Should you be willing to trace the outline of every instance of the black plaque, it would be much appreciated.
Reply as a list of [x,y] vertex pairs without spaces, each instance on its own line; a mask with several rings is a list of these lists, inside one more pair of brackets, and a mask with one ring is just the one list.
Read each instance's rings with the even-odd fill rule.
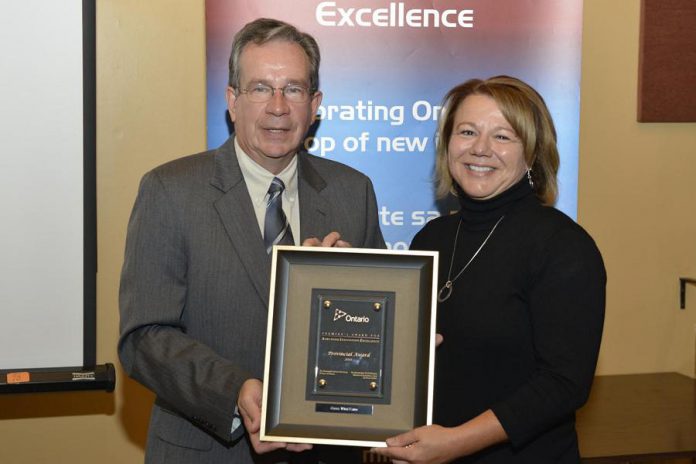
[[334,401],[376,404],[390,404],[392,341],[391,329],[395,310],[395,292],[385,292],[327,289],[312,289],[310,336],[307,375],[306,400],[326,400],[329,396]]

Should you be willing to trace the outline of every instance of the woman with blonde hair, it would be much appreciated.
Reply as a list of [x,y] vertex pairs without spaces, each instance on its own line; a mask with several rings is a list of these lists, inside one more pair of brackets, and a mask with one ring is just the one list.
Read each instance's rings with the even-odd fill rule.
[[498,76],[485,80],[473,79],[451,89],[445,98],[439,128],[436,168],[439,195],[457,194],[461,208],[458,213],[432,220],[415,237],[410,248],[440,251],[438,329],[443,341],[437,349],[433,425],[421,427],[387,440],[388,447],[374,450],[398,462],[425,463],[579,463],[579,451],[574,425],[575,411],[586,402],[594,374],[603,326],[606,276],[602,258],[592,238],[570,218],[553,207],[557,194],[556,177],[559,161],[554,124],[543,99],[532,87],[514,77]]

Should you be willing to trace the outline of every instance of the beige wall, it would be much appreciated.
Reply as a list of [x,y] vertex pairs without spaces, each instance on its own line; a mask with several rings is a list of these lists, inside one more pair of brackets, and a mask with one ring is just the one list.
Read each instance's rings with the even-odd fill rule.
[[[696,196],[696,124],[637,124],[636,112],[639,0],[585,0],[580,163],[579,221],[591,232],[603,253],[609,274],[607,316],[599,369],[600,374],[677,371],[694,376],[696,288],[688,289],[687,311],[678,310],[678,276],[696,276],[696,217],[692,203]],[[98,361],[117,363],[116,344],[118,329],[117,289],[125,236],[125,227],[141,174],[161,162],[203,149],[205,144],[204,19],[203,0],[99,0],[97,13],[98,61]],[[0,462],[25,463],[126,463],[142,461],[142,451],[152,395],[119,372],[117,391],[111,395],[103,392],[0,396]]]
[[674,371],[693,376],[695,367],[696,286],[687,290],[687,310],[679,311],[679,276],[696,276],[696,124],[648,124],[636,122],[640,0],[601,1],[586,0],[582,68],[579,195],[578,219],[593,235],[603,254],[608,272],[608,295],[605,331],[598,369],[598,374],[611,374]]

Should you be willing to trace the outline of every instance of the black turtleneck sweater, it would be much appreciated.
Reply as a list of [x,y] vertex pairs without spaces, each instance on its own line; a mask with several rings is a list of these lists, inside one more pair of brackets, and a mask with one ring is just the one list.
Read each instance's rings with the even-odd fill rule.
[[[601,256],[592,239],[579,225],[554,208],[542,206],[525,179],[493,199],[480,201],[461,196],[461,211],[457,214],[437,218],[426,225],[414,238],[411,249],[439,251],[439,289],[448,279],[450,260],[454,256],[450,278],[456,276],[484,240],[498,219],[504,217],[495,231],[468,268],[454,282],[451,297],[438,306],[437,329],[445,338],[436,355],[434,422],[444,426],[456,426],[491,408],[509,436],[509,441],[457,461],[463,463],[579,463],[578,447],[574,424],[575,411],[586,401],[594,374],[603,325],[606,276]],[[461,221],[459,237],[454,245],[457,226]]]

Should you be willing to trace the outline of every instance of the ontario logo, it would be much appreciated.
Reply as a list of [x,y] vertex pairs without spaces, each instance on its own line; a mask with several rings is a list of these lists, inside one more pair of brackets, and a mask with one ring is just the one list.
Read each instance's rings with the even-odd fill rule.
[[356,323],[369,323],[371,319],[367,316],[354,316],[336,307],[334,314],[333,321],[337,321],[338,320],[343,319],[347,322]]

